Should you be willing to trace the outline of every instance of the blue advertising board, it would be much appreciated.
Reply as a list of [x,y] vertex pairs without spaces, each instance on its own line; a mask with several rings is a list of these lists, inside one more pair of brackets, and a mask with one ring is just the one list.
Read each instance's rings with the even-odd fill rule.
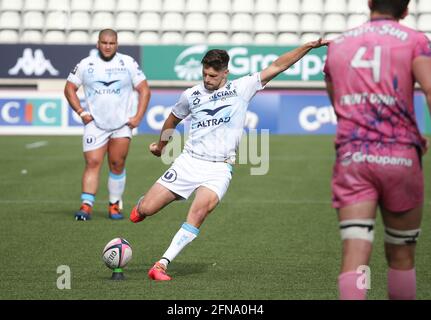
[[[269,130],[269,134],[308,135],[335,134],[337,121],[334,111],[324,90],[314,91],[265,90],[256,94],[252,100],[246,115],[245,129]],[[0,92],[0,134],[50,134],[54,135],[75,134],[82,134],[83,128],[81,119],[68,104],[62,93],[58,92],[49,94],[19,91],[13,92]],[[138,129],[138,134],[159,134],[165,120],[180,97],[182,90],[153,89],[151,99],[144,118]],[[415,98],[416,119],[422,134],[431,134],[431,123],[425,98],[422,93],[416,93]],[[178,131],[182,132],[189,127],[190,122],[186,119],[177,126]],[[82,96],[81,103],[85,107],[85,100]]]
[[[337,121],[335,113],[326,93],[324,90],[318,90],[312,91],[308,90],[298,91],[281,90],[273,91],[268,90],[257,93],[251,102],[247,114],[245,126],[246,129],[268,129],[271,134],[313,135],[326,134],[335,134]],[[139,127],[139,133],[159,133],[165,119],[169,115],[170,111],[181,95],[182,90],[153,90],[151,101],[144,120]],[[421,93],[415,94],[415,102],[416,116],[420,129],[422,133],[431,133],[427,123],[428,112],[425,100]],[[183,130],[181,126],[178,126],[179,131]]]

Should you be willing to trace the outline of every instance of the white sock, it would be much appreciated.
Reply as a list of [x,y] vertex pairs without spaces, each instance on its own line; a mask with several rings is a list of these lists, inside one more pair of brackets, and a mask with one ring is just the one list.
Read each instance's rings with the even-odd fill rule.
[[123,173],[122,173],[118,175],[111,172],[109,172],[108,184],[109,198],[109,202],[112,203],[116,203],[117,201],[121,201],[123,193],[124,193],[126,181],[126,172],[124,169]]
[[163,255],[163,257],[158,261],[167,267],[168,263],[170,263],[184,248],[184,247],[195,239],[199,233],[199,229],[187,223],[183,223],[183,224],[179,230],[175,235],[169,247]]

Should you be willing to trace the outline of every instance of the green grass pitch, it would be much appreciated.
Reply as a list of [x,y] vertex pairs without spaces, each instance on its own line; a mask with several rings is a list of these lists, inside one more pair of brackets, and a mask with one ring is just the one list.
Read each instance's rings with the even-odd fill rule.
[[[180,254],[168,269],[174,281],[161,283],[151,282],[147,277],[147,270],[161,255],[184,220],[191,200],[173,203],[156,215],[135,226],[128,219],[113,222],[107,218],[107,165],[103,167],[92,222],[75,222],[73,216],[79,205],[82,172],[84,164],[80,137],[17,137],[1,136],[0,141],[0,244],[1,252],[0,299],[186,299],[231,300],[244,299],[337,299],[336,279],[339,271],[341,244],[335,211],[331,207],[330,179],[334,155],[332,136],[270,136],[270,172],[263,176],[250,176],[251,165],[236,165],[231,186],[222,202],[203,224],[200,236]],[[126,217],[140,195],[149,188],[168,166],[149,154],[147,146],[156,136],[138,136],[133,139],[127,163],[127,185],[124,197]],[[431,155],[424,157],[426,199],[421,236],[417,248],[417,299],[431,299],[431,218]],[[107,241],[120,236],[129,240],[133,248],[133,259],[125,270],[126,282],[110,281],[111,271],[101,262],[101,252]],[[384,260],[382,223],[379,215],[371,264],[371,288],[368,299],[386,299],[386,265]],[[57,268],[62,265],[69,265],[71,272],[71,290],[57,289]],[[25,146],[38,141],[47,141],[45,146],[29,149]]]

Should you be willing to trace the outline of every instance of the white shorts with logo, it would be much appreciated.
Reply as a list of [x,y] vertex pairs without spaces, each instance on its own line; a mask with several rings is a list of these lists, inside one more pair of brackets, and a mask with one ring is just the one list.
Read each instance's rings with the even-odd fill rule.
[[119,129],[114,130],[110,131],[101,129],[97,127],[93,120],[84,126],[83,145],[83,151],[85,152],[94,150],[99,148],[105,145],[109,140],[109,139],[126,137],[131,139],[132,135],[132,129],[126,125]]
[[223,162],[214,162],[197,159],[184,152],[177,158],[172,165],[157,181],[157,182],[176,194],[187,200],[198,187],[202,186],[206,187],[216,193],[220,202],[227,190],[232,176],[232,167],[230,164]]

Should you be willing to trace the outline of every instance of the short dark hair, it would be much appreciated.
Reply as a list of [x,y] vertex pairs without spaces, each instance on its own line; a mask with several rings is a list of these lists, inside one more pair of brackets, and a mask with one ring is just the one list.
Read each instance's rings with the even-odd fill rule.
[[371,7],[371,11],[376,11],[383,14],[389,14],[395,18],[400,19],[407,8],[409,4],[410,0],[372,0]]
[[98,39],[100,40],[101,37],[106,34],[107,35],[111,36],[115,36],[116,40],[118,38],[117,33],[115,30],[111,29],[104,29],[99,32]]
[[201,61],[204,67],[211,67],[215,69],[213,70],[220,71],[228,68],[228,65],[230,58],[228,54],[225,50],[217,49],[212,49],[207,52]]

